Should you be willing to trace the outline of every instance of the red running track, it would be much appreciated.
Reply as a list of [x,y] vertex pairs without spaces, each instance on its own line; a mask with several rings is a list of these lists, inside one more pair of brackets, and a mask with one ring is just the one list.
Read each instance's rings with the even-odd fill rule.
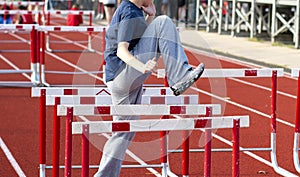
[[[30,88],[16,88],[2,87],[0,91],[1,118],[0,131],[0,160],[1,164],[0,176],[7,177],[12,177],[24,174],[31,177],[38,176],[39,168],[39,98],[31,98]],[[241,138],[240,147],[270,147],[270,112],[271,78],[227,78],[225,79],[201,79],[187,92],[199,95],[199,103],[217,103],[222,104],[223,115],[250,115],[250,128],[242,128],[240,134]],[[298,175],[293,166],[292,154],[296,96],[297,81],[288,76],[278,78],[277,113],[277,158],[279,166],[292,173]],[[46,53],[46,70],[67,71],[78,71],[73,66],[79,67],[89,71],[101,70],[102,58],[101,53]],[[125,164],[138,164],[137,158],[148,164],[159,163],[159,133],[138,133],[129,150],[136,156],[126,156]],[[240,170],[240,176],[278,176],[270,165],[270,152],[254,152],[241,153]],[[186,49],[191,64],[196,65],[200,62],[206,63],[206,68],[240,68],[259,67],[215,55],[209,56],[203,52],[193,49]],[[46,74],[47,83],[54,84],[102,84],[102,74],[91,76]],[[212,152],[212,176],[226,177],[231,175],[231,152]],[[1,57],[0,62],[1,69],[13,69],[11,65],[7,64],[6,59],[19,68],[29,68],[30,60],[28,53],[0,53]],[[97,165],[100,159],[102,146],[106,140],[105,136],[92,136],[90,150],[90,165]],[[190,153],[190,177],[196,177],[203,176],[203,153]],[[47,139],[46,164],[51,166],[52,142],[52,127],[53,107],[47,107]],[[227,143],[231,141],[231,130],[216,130],[216,135],[212,141],[213,148],[225,148],[230,147]],[[155,176],[150,170],[137,168],[139,169],[122,169],[121,176],[126,177],[137,176],[141,177]],[[172,172],[181,177],[181,153],[171,153],[169,159]],[[199,131],[193,131],[190,138],[191,148],[198,148],[203,147],[203,134]],[[80,137],[75,136],[73,146],[73,164],[80,164],[81,160],[80,149]],[[170,132],[170,149],[180,148],[181,132]],[[5,75],[1,74],[0,81],[15,80],[29,81],[27,77],[20,74],[12,75]],[[0,44],[0,48],[4,47],[13,49],[18,48],[22,49],[29,48],[29,44],[20,42],[15,44]],[[2,39],[16,39],[15,35],[27,39],[25,34],[7,34],[0,34]],[[74,34],[64,34],[62,39],[52,35],[52,40],[74,39]],[[70,44],[59,47],[57,43],[54,47],[69,49],[80,49],[79,45]],[[146,83],[163,83],[163,81],[152,76]],[[64,161],[64,142],[60,146],[61,151],[60,158],[61,166]],[[94,45],[100,48],[101,35],[96,35]],[[61,139],[64,139],[64,120],[61,118]],[[80,170],[75,168],[72,172],[73,176],[80,176]],[[88,36],[81,33],[76,35],[81,40]],[[46,169],[47,176],[51,176],[51,170]],[[90,169],[90,175],[94,174],[96,169]],[[96,120],[95,116],[87,119]],[[63,175],[62,169],[59,176]],[[153,169],[159,172],[161,169]]]

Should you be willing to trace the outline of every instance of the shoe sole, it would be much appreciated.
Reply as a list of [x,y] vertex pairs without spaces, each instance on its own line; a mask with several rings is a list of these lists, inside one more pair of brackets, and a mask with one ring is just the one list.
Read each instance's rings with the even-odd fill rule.
[[193,84],[198,80],[203,73],[204,71],[204,66],[202,70],[197,76],[198,77],[196,77],[190,82],[185,83],[184,86],[183,86],[180,88],[175,89],[171,87],[170,87],[173,92],[174,95],[177,96],[178,96],[184,92]]

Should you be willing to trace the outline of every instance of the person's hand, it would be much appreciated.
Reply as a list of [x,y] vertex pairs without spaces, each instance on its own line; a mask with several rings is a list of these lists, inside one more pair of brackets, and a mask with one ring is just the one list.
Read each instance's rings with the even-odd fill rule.
[[156,9],[154,3],[153,5],[153,1],[149,6],[145,7],[147,6],[142,6],[143,11],[148,15],[151,16],[155,16],[156,12]]
[[146,62],[145,67],[145,73],[150,72],[156,72],[157,66],[157,60],[158,59],[154,58],[153,59]]

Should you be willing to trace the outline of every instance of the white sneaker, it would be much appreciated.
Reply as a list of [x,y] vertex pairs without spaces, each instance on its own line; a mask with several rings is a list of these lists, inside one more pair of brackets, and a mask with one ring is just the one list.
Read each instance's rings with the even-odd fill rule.
[[173,92],[174,95],[177,96],[181,94],[185,91],[196,81],[197,81],[204,71],[204,65],[205,64],[201,63],[185,78],[184,79],[184,80],[175,84],[171,87],[170,87]]

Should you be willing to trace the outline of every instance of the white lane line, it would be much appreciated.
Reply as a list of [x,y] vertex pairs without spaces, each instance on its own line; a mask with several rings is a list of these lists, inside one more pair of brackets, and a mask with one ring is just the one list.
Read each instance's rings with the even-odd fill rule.
[[26,177],[26,176],[15,159],[10,151],[0,136],[0,146],[7,158],[14,169],[19,176],[20,177]]
[[[29,40],[25,39],[20,36],[17,35],[13,33],[9,33],[10,35],[16,38],[25,43],[30,44],[30,38]],[[28,32],[29,37],[30,36],[30,32]]]
[[[273,166],[272,162],[269,161],[249,151],[242,151],[242,152],[255,159],[258,161],[259,161],[273,168]],[[223,142],[228,145],[232,146],[232,142],[227,140],[224,138],[220,136],[215,134],[216,133],[212,133],[212,136]],[[290,177],[297,177],[297,175],[290,172],[285,169],[282,168],[278,166],[281,171],[285,174],[286,174]],[[242,150],[245,148],[241,147],[239,148]]]
[[[269,114],[266,114],[264,113],[249,107],[238,103],[233,101],[231,101],[225,98],[223,98],[219,96],[212,94],[208,92],[195,87],[192,87],[190,88],[196,91],[212,97],[225,102],[241,108],[254,113],[262,116],[267,118],[271,118]],[[283,124],[291,127],[295,127],[295,125],[286,121],[283,120],[278,117],[275,119],[279,122]]]
[[[256,87],[264,90],[271,91],[271,88],[270,88],[263,86],[259,85],[249,82],[234,78],[227,78],[229,79],[240,83],[254,87]],[[298,97],[291,94],[286,93],[281,91],[277,91],[278,94],[291,98],[295,99]]]
[[94,78],[99,80],[103,82],[103,79],[100,77],[89,72],[85,70],[80,67],[79,67],[74,64],[73,64],[70,62],[52,53],[48,52],[46,52],[47,54],[60,61],[76,69],[89,75]]
[[[7,58],[0,54],[0,58],[9,65],[13,68],[18,71],[21,71],[21,69],[19,68],[14,64],[7,59]],[[25,73],[22,73],[23,76],[30,80],[31,80],[29,75]]]

